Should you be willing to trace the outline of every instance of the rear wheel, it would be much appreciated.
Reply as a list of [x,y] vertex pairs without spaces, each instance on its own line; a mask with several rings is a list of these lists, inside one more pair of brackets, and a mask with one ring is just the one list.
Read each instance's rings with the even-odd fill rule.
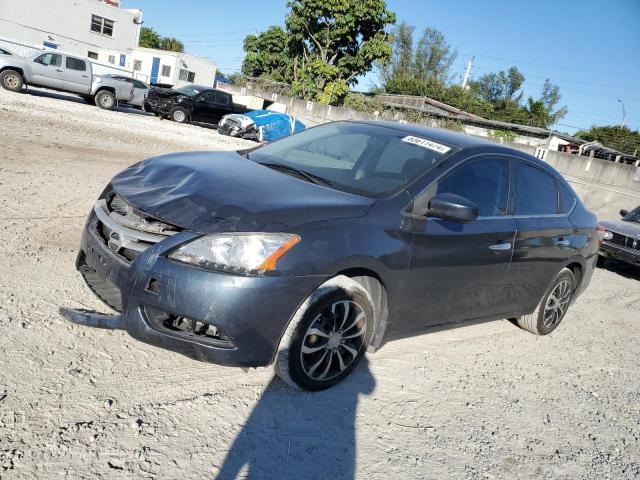
[[552,332],[558,326],[565,316],[572,299],[575,288],[575,278],[573,272],[567,268],[563,268],[554,279],[536,309],[532,314],[521,317],[517,319],[518,325],[522,328],[537,335],[546,335]]
[[310,390],[321,390],[331,387],[346,378],[357,365],[365,353],[371,336],[374,310],[373,304],[370,294],[359,284],[346,276],[338,276],[328,281],[311,294],[295,314],[281,340],[276,357],[275,370],[282,380],[297,389]]
[[106,90],[102,90],[97,93],[95,97],[95,102],[97,106],[103,109],[107,110],[111,110],[115,107],[117,103],[115,95],[111,92]]
[[181,107],[176,107],[171,110],[170,114],[170,118],[174,121],[178,123],[188,123],[189,119],[188,113],[187,110]]
[[0,85],[5,89],[10,91],[17,92],[21,90],[24,84],[23,76],[19,72],[12,70],[4,70],[0,75]]

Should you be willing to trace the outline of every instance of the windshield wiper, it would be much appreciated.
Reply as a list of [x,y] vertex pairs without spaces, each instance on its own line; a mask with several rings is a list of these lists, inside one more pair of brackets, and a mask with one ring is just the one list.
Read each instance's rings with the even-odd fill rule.
[[321,185],[332,186],[333,182],[324,178],[302,170],[286,165],[275,163],[259,163],[259,164],[275,170],[279,170],[285,173],[291,173],[303,178],[308,181],[317,185]]

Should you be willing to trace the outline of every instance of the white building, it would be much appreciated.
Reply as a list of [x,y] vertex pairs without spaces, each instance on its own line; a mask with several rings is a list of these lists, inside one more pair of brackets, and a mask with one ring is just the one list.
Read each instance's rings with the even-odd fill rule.
[[189,54],[144,48],[134,48],[132,55],[133,77],[151,84],[166,84],[178,87],[190,84],[195,84],[207,86],[213,86],[215,81],[216,65],[205,58]]
[[142,11],[119,8],[119,0],[0,0],[0,45],[15,53],[23,55],[34,49],[56,49],[92,59],[98,62],[131,71],[134,67],[131,57],[134,48],[138,46],[142,19]]

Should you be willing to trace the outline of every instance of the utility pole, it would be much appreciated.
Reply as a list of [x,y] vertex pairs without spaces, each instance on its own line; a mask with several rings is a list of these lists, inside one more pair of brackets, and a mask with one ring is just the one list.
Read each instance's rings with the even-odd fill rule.
[[475,56],[472,56],[470,60],[468,61],[463,78],[461,85],[462,88],[464,89],[468,88],[468,82],[471,72]]
[[624,103],[622,99],[620,98],[618,98],[618,100],[621,104],[622,110],[622,122],[620,126],[620,129],[624,128],[624,126],[626,119],[626,113]]

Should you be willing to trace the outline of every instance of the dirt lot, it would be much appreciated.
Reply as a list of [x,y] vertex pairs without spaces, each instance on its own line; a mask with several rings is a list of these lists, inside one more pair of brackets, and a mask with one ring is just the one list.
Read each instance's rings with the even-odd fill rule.
[[56,315],[59,305],[102,309],[73,268],[83,220],[107,180],[125,166],[151,155],[181,150],[232,149],[247,143],[218,136],[214,130],[173,124],[132,111],[105,112],[71,97],[41,93],[37,95],[0,93],[0,405],[0,475],[1,479],[106,478],[287,478],[439,479],[446,478],[639,478],[640,474],[640,272],[613,264],[596,272],[590,289],[580,298],[558,330],[548,337],[535,337],[506,321],[469,325],[387,344],[342,385],[324,393],[304,394],[291,391],[265,368],[248,372],[204,364],[136,342],[123,332],[100,331],[71,325]]

